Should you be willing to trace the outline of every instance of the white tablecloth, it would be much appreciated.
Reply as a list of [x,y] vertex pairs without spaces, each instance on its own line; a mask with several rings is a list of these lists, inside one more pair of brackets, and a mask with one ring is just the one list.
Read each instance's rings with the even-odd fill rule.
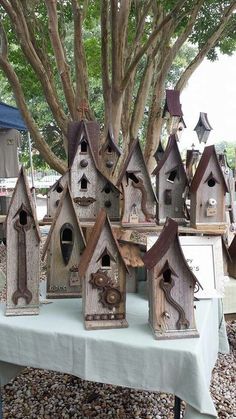
[[129,328],[91,331],[86,331],[83,326],[81,310],[82,301],[77,299],[63,300],[57,300],[50,304],[41,306],[40,316],[14,317],[4,317],[4,304],[0,304],[0,383],[3,385],[20,371],[20,366],[28,366],[58,371],[74,375],[87,380],[152,391],[161,391],[175,394],[188,403],[185,418],[198,419],[216,418],[216,411],[209,390],[211,373],[217,358],[218,351],[227,352],[228,346],[219,300],[208,300],[196,302],[196,317],[197,325],[201,338],[158,341],[154,339],[148,324],[148,302],[140,295],[130,294],[127,298],[127,317],[129,324]]

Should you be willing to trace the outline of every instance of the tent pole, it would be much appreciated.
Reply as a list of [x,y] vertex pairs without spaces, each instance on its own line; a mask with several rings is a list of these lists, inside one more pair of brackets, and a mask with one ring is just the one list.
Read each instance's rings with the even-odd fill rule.
[[30,134],[28,130],[27,134],[28,140],[29,151],[30,165],[31,176],[32,186],[31,191],[32,189],[32,194],[35,205],[35,207],[37,207],[36,196],[35,188],[34,183],[33,166],[32,154],[31,141]]

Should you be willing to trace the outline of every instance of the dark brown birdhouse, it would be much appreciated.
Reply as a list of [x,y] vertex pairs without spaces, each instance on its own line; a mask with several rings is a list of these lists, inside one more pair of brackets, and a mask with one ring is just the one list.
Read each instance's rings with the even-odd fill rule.
[[149,292],[149,322],[156,339],[190,338],[199,336],[196,328],[194,316],[194,289],[196,285],[200,286],[199,282],[190,269],[186,261],[181,248],[178,236],[178,225],[173,219],[167,219],[166,223],[159,237],[156,242],[148,252],[144,255],[143,260],[145,265],[148,270]]
[[180,92],[177,90],[171,90],[167,89],[166,92],[166,98],[163,113],[163,118],[166,119],[167,123],[167,130],[168,134],[176,134],[178,141],[180,138],[183,130],[186,126],[184,121],[183,118],[183,114],[180,102]]
[[109,179],[111,178],[114,172],[121,154],[121,152],[114,140],[111,129],[109,129],[108,132],[106,139],[100,151],[100,166],[102,173],[106,175]]
[[78,266],[81,255],[85,247],[85,240],[80,225],[69,189],[67,184],[66,184],[62,193],[47,239],[44,246],[42,258],[44,258],[47,253],[47,298],[53,298],[80,297],[82,294],[82,286],[78,272]]
[[120,328],[128,326],[126,319],[126,276],[127,268],[120,251],[119,246],[113,234],[109,220],[104,209],[99,212],[96,222],[92,231],[86,248],[81,258],[79,265],[79,274],[83,283],[83,309],[85,325],[86,329]]
[[123,166],[117,182],[117,186],[120,187],[123,193],[123,204],[122,225],[146,226],[155,225],[155,212],[157,200],[156,196],[153,190],[151,182],[138,139],[132,141],[127,158]]
[[153,173],[156,177],[156,192],[158,201],[157,210],[157,218],[159,224],[164,224],[166,217],[170,217],[181,223],[185,222],[185,210],[184,212],[185,198],[184,194],[187,184],[187,178],[176,140],[176,135],[172,134],[169,138],[168,143],[163,156]]
[[200,113],[200,114],[198,122],[194,129],[196,132],[200,143],[202,142],[206,143],[209,136],[210,132],[212,129],[212,128],[208,120],[207,113],[201,112]]
[[190,214],[190,219],[191,225],[197,228],[204,228],[210,224],[213,228],[214,224],[216,228],[224,228],[226,223],[225,214],[225,195],[228,190],[228,188],[217,157],[214,146],[209,146],[205,148],[190,186],[190,199],[191,203]]
[[39,250],[40,238],[40,234],[34,205],[25,173],[23,168],[21,168],[18,179],[13,194],[6,221],[7,241],[7,292],[6,315],[30,315],[39,313],[39,275],[40,255]]
[[109,179],[102,174],[99,168],[98,159],[99,131],[99,125],[95,122],[80,121],[82,122],[75,122],[70,124],[70,128],[68,133],[69,151],[70,183],[72,196],[76,206],[76,211],[81,221],[95,221],[100,208],[105,208],[111,220],[115,221],[119,220],[120,214],[119,207],[120,191]]
[[59,178],[50,188],[48,191],[47,196],[47,214],[44,216],[43,221],[49,223],[51,223],[55,215],[63,191],[65,186],[69,181],[69,172],[67,171],[64,175]]

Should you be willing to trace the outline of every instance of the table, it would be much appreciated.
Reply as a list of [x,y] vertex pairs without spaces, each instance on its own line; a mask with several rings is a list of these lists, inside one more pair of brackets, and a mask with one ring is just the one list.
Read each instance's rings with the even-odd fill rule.
[[83,326],[82,317],[82,303],[81,299],[57,300],[50,304],[41,306],[40,316],[14,317],[4,317],[4,305],[0,303],[0,384],[4,385],[21,370],[22,366],[27,366],[58,371],[74,375],[87,380],[151,391],[161,391],[174,394],[187,402],[185,419],[205,419],[216,418],[216,411],[209,390],[211,373],[218,355],[218,351],[228,352],[228,344],[224,325],[222,309],[218,299],[200,301],[196,303],[196,321],[201,338],[158,341],[153,338],[151,330],[148,325],[148,302],[144,297],[136,294],[127,294],[127,319],[129,323],[129,328],[91,331],[86,331]]

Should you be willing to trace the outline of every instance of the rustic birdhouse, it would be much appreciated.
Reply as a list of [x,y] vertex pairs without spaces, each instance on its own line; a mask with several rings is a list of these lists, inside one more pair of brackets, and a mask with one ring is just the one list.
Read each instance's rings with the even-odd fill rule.
[[51,298],[80,297],[82,293],[82,287],[78,272],[78,265],[82,253],[85,247],[85,242],[70,192],[67,184],[66,184],[63,191],[46,241],[44,246],[42,258],[44,258],[47,253],[47,297]]
[[116,328],[127,327],[125,302],[126,298],[126,276],[127,268],[120,251],[119,246],[113,234],[109,220],[104,209],[99,212],[96,222],[92,231],[86,248],[80,260],[79,267],[79,274],[83,282],[83,309],[85,325],[85,329],[93,329]]
[[176,135],[172,134],[169,138],[168,143],[163,156],[153,173],[156,177],[156,190],[158,202],[157,209],[157,217],[159,224],[163,224],[168,216],[179,222],[186,222],[184,209],[185,201],[184,193],[187,185],[187,178],[178,147],[176,140]]
[[149,322],[156,339],[190,338],[199,336],[195,326],[194,313],[194,290],[196,285],[201,287],[197,279],[190,269],[186,261],[181,248],[178,236],[178,226],[176,222],[171,219],[167,219],[166,223],[159,237],[156,242],[152,247],[143,257],[144,264],[148,270],[149,294]]
[[168,134],[172,134],[173,133],[177,134],[177,138],[179,139],[183,130],[186,126],[184,121],[183,118],[183,113],[181,108],[180,99],[180,92],[177,90],[166,90],[166,98],[163,113],[163,118],[166,119],[167,123],[167,128]]
[[190,215],[190,219],[191,225],[197,228],[205,228],[207,225],[216,226],[216,228],[225,227],[226,220],[225,219],[225,195],[228,190],[215,150],[214,146],[209,146],[205,148],[190,186],[190,198],[191,202]]
[[196,169],[200,159],[200,151],[193,148],[188,150],[187,149],[186,158],[186,174],[189,182],[191,182],[196,171]]
[[40,237],[40,233],[36,216],[34,204],[31,195],[26,175],[23,168],[21,168],[18,179],[13,194],[6,221],[7,241],[7,292],[6,315],[31,315],[39,313],[39,269],[40,255],[39,251]]
[[228,273],[230,277],[236,278],[236,237],[235,235],[228,249],[228,253],[229,257],[227,258],[228,266]]
[[200,143],[202,142],[206,143],[209,136],[210,132],[212,129],[212,128],[208,120],[207,113],[201,112],[200,113],[200,114],[198,122],[194,129],[196,132]]
[[121,152],[114,140],[111,129],[109,129],[107,137],[105,142],[102,147],[100,151],[100,161],[101,169],[102,173],[106,175],[109,179],[111,177],[114,172],[115,169],[121,154]]
[[99,168],[98,161],[99,131],[99,126],[96,122],[90,121],[83,121],[71,123],[68,133],[69,148],[68,153],[70,172],[70,181],[72,197],[76,205],[76,211],[81,221],[95,221],[100,208],[105,208],[111,220],[115,221],[119,220],[119,205],[120,191],[109,179],[102,174]]
[[155,159],[158,165],[159,162],[162,158],[164,154],[164,150],[163,146],[161,142],[161,139],[156,150],[153,156],[154,156]]
[[117,186],[122,188],[123,196],[123,205],[122,226],[131,225],[140,226],[155,225],[155,208],[157,200],[156,196],[153,190],[151,182],[138,139],[132,141],[127,158],[125,161],[117,182]]
[[47,215],[44,216],[43,221],[49,223],[51,223],[54,217],[63,191],[65,186],[69,181],[69,172],[67,171],[64,175],[59,178],[51,187],[48,191],[47,196]]

